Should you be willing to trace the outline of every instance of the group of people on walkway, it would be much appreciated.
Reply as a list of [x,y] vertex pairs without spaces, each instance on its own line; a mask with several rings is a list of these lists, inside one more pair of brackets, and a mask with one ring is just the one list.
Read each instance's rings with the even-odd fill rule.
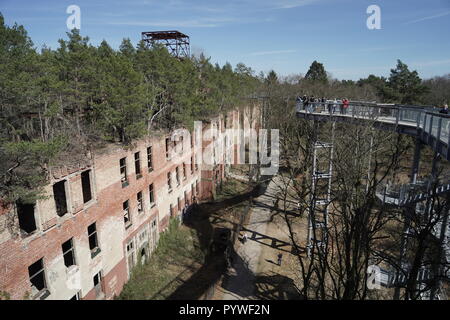
[[313,96],[308,96],[305,95],[296,97],[297,109],[302,110],[312,113],[317,111],[317,108],[323,108],[323,110],[327,109],[330,114],[334,113],[339,109],[341,114],[346,114],[349,107],[349,103],[350,103],[349,99],[345,98],[339,100],[336,98],[333,100],[326,99],[325,97],[321,97],[321,98]]

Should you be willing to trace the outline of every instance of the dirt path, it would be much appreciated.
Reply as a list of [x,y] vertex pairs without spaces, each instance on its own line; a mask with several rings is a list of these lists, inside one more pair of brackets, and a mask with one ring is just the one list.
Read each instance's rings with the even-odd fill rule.
[[255,280],[258,269],[262,248],[264,244],[260,242],[261,236],[266,234],[267,225],[271,218],[271,211],[277,191],[275,181],[271,181],[268,186],[265,193],[254,199],[254,202],[262,205],[252,206],[249,219],[244,229],[248,236],[247,242],[239,246],[233,257],[232,268],[224,279],[222,285],[223,291],[222,300],[259,299],[255,294]]

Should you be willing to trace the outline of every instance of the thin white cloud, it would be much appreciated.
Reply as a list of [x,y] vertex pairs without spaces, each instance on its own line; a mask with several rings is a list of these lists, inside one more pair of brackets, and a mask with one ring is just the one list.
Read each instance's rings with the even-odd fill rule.
[[262,51],[254,52],[247,55],[250,56],[256,56],[271,55],[282,54],[293,53],[297,51],[295,50],[277,50],[275,51]]
[[385,51],[395,49],[392,47],[375,47],[371,48],[366,48],[358,50],[360,52],[374,52]]
[[299,7],[304,6],[306,6],[323,0],[276,0],[274,4],[277,8],[282,9],[287,9]]
[[449,15],[450,13],[450,11],[446,11],[439,14],[434,15],[425,17],[411,21],[405,23],[407,26],[407,24],[411,24],[423,21],[434,19]]
[[112,21],[107,24],[116,25],[140,26],[163,27],[168,27],[201,28],[210,28],[222,26],[221,25],[226,22],[230,22],[234,20],[233,18],[229,18],[213,19],[209,18],[207,19],[203,19],[179,20],[175,20],[145,21]]
[[450,59],[445,59],[447,60],[435,60],[423,62],[418,62],[410,64],[414,67],[423,67],[438,66],[443,65],[450,64]]

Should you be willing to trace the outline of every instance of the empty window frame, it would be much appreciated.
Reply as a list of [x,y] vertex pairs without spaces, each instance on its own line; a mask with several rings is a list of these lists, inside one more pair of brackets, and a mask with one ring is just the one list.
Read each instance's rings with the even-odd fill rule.
[[185,180],[187,178],[186,169],[186,164],[184,163],[182,164],[183,174],[183,179]]
[[195,189],[194,184],[191,184],[191,197],[194,197],[195,195]]
[[103,289],[102,284],[103,280],[102,276],[101,271],[100,272],[94,275],[93,279],[94,287],[96,295],[96,297],[100,297],[103,293]]
[[128,185],[127,169],[126,164],[126,158],[122,158],[121,160],[120,158],[120,171],[122,187],[124,187]]
[[165,142],[166,158],[166,159],[170,159],[170,138],[166,138]]
[[171,175],[171,174],[169,171],[167,174],[167,181],[169,192],[172,190]]
[[47,284],[46,283],[44,266],[43,262],[43,258],[42,258],[37,261],[28,267],[29,277],[31,283],[34,288],[39,292],[47,288]]
[[198,171],[198,169],[197,158],[195,161],[195,170]]
[[179,212],[182,208],[181,198],[179,197],[178,196],[177,201],[178,210]]
[[62,244],[62,249],[64,261],[66,267],[69,267],[73,265],[76,265],[75,253],[73,245],[73,237]]
[[127,244],[126,248],[127,252],[128,268],[128,274],[131,275],[131,272],[136,263],[136,258],[135,254],[134,241],[132,240]]
[[136,152],[134,155],[135,165],[135,170],[136,176],[138,179],[142,177],[141,171],[140,158],[140,152]]
[[185,204],[189,205],[190,203],[190,199],[188,197],[187,191],[184,191],[184,194]]
[[192,175],[194,171],[194,166],[193,157],[191,157],[190,160],[190,169]]
[[68,212],[67,207],[66,186],[66,182],[65,180],[57,182],[53,186],[53,193],[56,207],[56,211],[58,216],[63,216]]
[[177,185],[180,185],[179,169],[179,168],[180,167],[176,167],[175,169],[175,173]]
[[197,180],[196,185],[196,189],[195,187],[196,191],[196,195],[200,194],[199,193],[199,183]]
[[142,213],[144,210],[143,196],[142,191],[137,193],[137,205],[138,213]]
[[153,170],[153,161],[152,146],[149,146],[147,149],[147,160],[148,170],[149,172]]
[[75,295],[69,300],[81,300],[81,296],[80,292],[77,292],[76,295]]
[[87,171],[82,172],[81,176],[82,186],[83,199],[84,203],[85,203],[89,202],[92,198],[91,179],[91,170],[87,170]]
[[173,215],[173,206],[171,203],[169,206],[169,216],[172,217]]
[[149,185],[149,195],[150,205],[151,207],[154,206],[155,202],[154,188],[154,184],[153,183]]
[[96,224],[95,222],[90,225],[89,225],[87,229],[88,233],[88,237],[89,245],[91,252],[91,257],[93,258],[100,250],[98,243],[97,232],[96,228]]
[[124,202],[123,203],[123,212],[125,227],[129,227],[132,223],[131,218],[129,205],[129,201],[128,200]]
[[35,217],[35,204],[32,204],[24,203],[20,200],[16,202],[16,206],[19,224],[20,229],[27,233],[27,234],[31,234],[33,232],[37,229]]

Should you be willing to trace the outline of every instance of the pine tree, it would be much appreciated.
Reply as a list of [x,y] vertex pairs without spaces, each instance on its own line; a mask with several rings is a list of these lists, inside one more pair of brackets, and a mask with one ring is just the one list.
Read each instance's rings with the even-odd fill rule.
[[315,81],[327,83],[328,81],[327,74],[323,65],[323,64],[316,61],[313,61],[306,75],[305,74],[305,79]]
[[409,104],[420,103],[424,94],[427,92],[427,88],[422,84],[422,80],[418,75],[417,71],[410,71],[407,65],[402,62],[401,60],[397,60],[397,65],[395,69],[391,69],[391,73],[388,82],[388,87],[386,91],[386,96],[392,100],[397,101],[403,104]]

